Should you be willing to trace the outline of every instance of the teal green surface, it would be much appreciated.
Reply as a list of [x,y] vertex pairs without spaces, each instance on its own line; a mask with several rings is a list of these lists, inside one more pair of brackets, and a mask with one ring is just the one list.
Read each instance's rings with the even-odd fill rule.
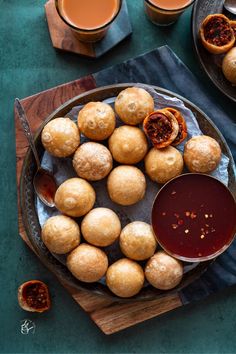
[[[184,353],[236,353],[236,339],[235,335],[236,323],[236,296],[235,287],[213,296],[200,303],[190,305],[108,337],[103,334],[73,300],[53,275],[48,272],[18,236],[15,167],[15,139],[13,112],[14,97],[22,98],[65,82],[76,79],[86,74],[95,72],[113,64],[118,63],[167,43],[204,84],[210,93],[232,118],[234,117],[235,105],[226,98],[210,83],[200,67],[193,51],[190,26],[191,14],[190,10],[185,13],[177,24],[169,28],[159,28],[150,23],[143,14],[142,0],[127,0],[134,34],[100,59],[96,60],[54,50],[51,44],[44,12],[44,0],[0,0],[0,145],[1,168],[0,181],[0,286],[0,353]],[[22,282],[33,278],[40,278],[50,285],[53,305],[50,313],[39,315],[26,313],[17,306],[17,288]],[[20,334],[20,322],[26,318],[33,320],[36,325],[35,334],[24,335]]]

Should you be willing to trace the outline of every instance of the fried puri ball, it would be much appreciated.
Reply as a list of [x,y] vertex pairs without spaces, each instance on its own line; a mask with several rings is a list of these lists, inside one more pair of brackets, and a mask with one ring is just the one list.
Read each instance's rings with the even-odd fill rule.
[[146,189],[146,182],[144,174],[137,167],[121,165],[117,167],[112,171],[108,177],[107,184],[108,192],[111,199],[114,202],[121,205],[132,205],[140,201],[144,197]]
[[187,167],[191,172],[206,173],[210,172],[216,169],[220,162],[221,158],[221,150],[220,146],[216,140],[210,137],[205,135],[195,136],[188,141],[185,145],[184,152],[184,160]]
[[104,247],[110,245],[119,237],[121,229],[121,224],[119,219],[115,212],[110,209],[101,207],[97,208],[91,210],[84,218],[81,225],[81,230],[84,238],[87,242],[96,246]]
[[145,268],[145,274],[146,278],[151,285],[158,289],[164,290],[168,290],[173,288],[177,286],[181,282],[183,275],[183,267],[182,263],[169,255],[163,251],[159,251],[153,255],[148,261]]
[[45,223],[42,228],[42,240],[51,253],[52,252],[59,254],[64,254],[69,252],[79,245],[80,241],[80,230],[78,224],[74,220],[67,216],[61,215],[57,215],[49,218]]
[[95,181],[100,180],[107,176],[111,170],[113,165],[112,155],[108,149],[104,145],[94,142],[88,142],[81,145],[76,151],[73,158],[73,166],[75,170],[79,177],[86,179],[90,181]]
[[[236,47],[233,47],[225,56],[222,63],[222,70],[224,75],[226,79],[234,85],[236,85]],[[235,23],[235,38],[236,36],[236,21],[230,21]]]
[[142,130],[136,127],[125,125],[115,129],[113,133],[109,139],[109,148],[111,152],[114,159],[118,162],[124,164],[135,164],[139,162],[143,159],[146,154],[148,149],[148,145],[146,137]]
[[94,190],[92,186],[86,181],[80,178],[71,178],[62,183],[57,190],[55,196],[55,206],[64,214],[74,217],[78,217],[84,215],[91,210],[95,202],[96,195]]
[[67,266],[70,271],[75,277],[81,281],[89,283],[91,282],[95,282],[102,278],[105,274],[107,270],[108,266],[108,259],[105,253],[100,249],[90,245],[86,244],[81,244],[70,253],[67,258]]
[[106,278],[106,283],[108,287],[115,295],[125,298],[131,297],[135,295],[142,289],[144,282],[144,273],[142,267],[138,263],[126,258],[124,258],[117,261],[110,266],[107,271]]
[[147,91],[142,88],[136,87],[130,87],[120,92],[115,101],[115,110],[121,120],[127,124],[131,125],[135,125],[139,124],[143,121],[146,116],[154,110],[154,101],[151,95]]
[[81,109],[78,115],[78,126],[81,132],[87,137],[92,140],[98,141],[107,139],[112,133],[115,128],[116,121],[115,114],[113,110],[110,105],[102,102],[89,102]]
[[80,142],[80,138],[79,131],[76,124],[72,120],[68,118],[55,118],[45,125],[42,132],[41,136],[41,140],[44,147],[46,151],[47,151],[52,155],[58,157],[65,157],[69,156],[74,153],[78,146]]
[[169,145],[168,147],[161,149],[152,148],[148,153],[145,158],[145,169],[148,176],[155,182],[163,184],[175,177],[181,174],[184,166],[182,154],[175,148]]
[[123,228],[121,232],[119,241],[121,250],[126,257],[139,261],[144,260],[151,257],[155,252],[157,244],[154,234],[150,225],[144,222],[139,221],[135,221],[127,225]]

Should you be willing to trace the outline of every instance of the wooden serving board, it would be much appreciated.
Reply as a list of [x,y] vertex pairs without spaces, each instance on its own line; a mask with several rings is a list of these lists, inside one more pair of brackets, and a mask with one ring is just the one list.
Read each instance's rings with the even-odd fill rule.
[[[133,302],[121,303],[84,290],[79,290],[65,284],[60,279],[61,283],[69,292],[78,304],[85,310],[100,329],[106,334],[111,334],[174,309],[183,305],[178,293],[168,294],[156,300],[137,301]],[[96,83],[93,76],[88,76],[81,79],[56,87],[21,100],[29,120],[32,132],[34,134],[44,120],[57,108],[68,100],[81,93],[96,87]],[[25,137],[16,114],[15,115],[16,149],[17,173],[18,209],[18,217],[19,233],[23,240],[33,249],[26,234],[22,220],[20,209],[20,204],[19,187],[21,174],[24,158],[29,147],[27,140]]]

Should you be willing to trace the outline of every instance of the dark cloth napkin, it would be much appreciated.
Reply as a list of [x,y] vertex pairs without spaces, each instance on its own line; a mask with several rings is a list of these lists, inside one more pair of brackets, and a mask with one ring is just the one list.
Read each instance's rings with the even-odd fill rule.
[[[224,136],[230,148],[235,160],[236,158],[236,124],[229,118],[208,93],[197,79],[168,46],[164,46],[135,58],[93,74],[97,87],[116,83],[137,82],[159,86],[172,91],[188,99],[194,103],[208,115],[216,125]],[[185,304],[205,297],[222,289],[230,286],[236,283],[236,239],[228,250],[220,256],[209,266],[207,270],[200,278],[180,292],[180,296]]]
[[164,46],[122,63],[103,70],[93,75],[98,86],[108,85],[116,83],[137,82],[159,86],[172,91],[188,99],[194,103],[206,113],[218,127],[226,140],[236,161],[236,116],[234,117],[235,121],[231,120],[217,104],[194,75],[183,63],[168,46]]

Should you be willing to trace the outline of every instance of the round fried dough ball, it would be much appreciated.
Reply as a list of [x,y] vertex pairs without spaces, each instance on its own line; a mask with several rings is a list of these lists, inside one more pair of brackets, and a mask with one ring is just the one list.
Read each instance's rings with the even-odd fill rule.
[[67,260],[67,266],[71,273],[78,279],[82,281],[90,283],[91,282],[95,282],[102,278],[105,274],[107,270],[108,266],[108,259],[105,253],[100,249],[90,245],[86,244],[81,244],[68,255]]
[[55,204],[58,210],[67,215],[74,217],[78,217],[84,215],[91,210],[95,202],[96,195],[94,190],[92,186],[86,181],[80,178],[71,178],[62,183],[57,190],[55,196]]
[[163,251],[159,251],[150,258],[146,265],[145,270],[145,274],[146,278],[151,285],[158,289],[164,290],[168,290],[173,288],[177,286],[181,282],[183,275],[183,266],[181,262],[170,256]]
[[110,245],[119,237],[121,229],[121,224],[119,219],[117,215],[110,209],[100,207],[102,208],[96,208],[91,210],[84,218],[81,225],[81,230],[84,238],[88,242],[96,246],[104,247]]
[[138,263],[126,258],[124,258],[117,261],[110,266],[107,271],[106,278],[106,283],[109,288],[114,294],[123,298],[127,298],[135,295],[142,289],[144,282],[144,273],[142,267]]
[[100,180],[107,176],[111,170],[113,165],[112,155],[108,149],[104,145],[94,142],[88,142],[81,145],[76,151],[73,158],[73,166],[75,170],[79,177],[86,179],[90,181],[95,181]]
[[113,202],[122,205],[132,205],[140,201],[144,197],[146,188],[146,182],[144,174],[137,168],[133,166],[118,166],[112,171],[108,177],[107,184],[108,191],[109,195]]
[[78,117],[78,126],[80,130],[84,135],[90,139],[98,141],[107,139],[112,133],[115,128],[116,121],[115,114],[113,110],[110,105],[102,102],[88,102],[80,111]]
[[74,220],[69,217],[62,215],[58,215],[49,218],[45,223],[42,228],[42,240],[51,253],[52,252],[59,254],[64,254],[69,252],[79,245],[80,241],[80,230],[78,224]]
[[142,88],[136,87],[132,87],[124,90],[120,92],[115,101],[115,110],[121,120],[130,125],[136,125],[142,122],[145,117],[149,114],[154,111],[154,101],[151,95],[147,91]]
[[125,226],[122,230],[120,236],[120,243],[121,251],[129,258],[139,261],[144,260],[151,257],[155,252],[157,244],[154,234],[150,225],[144,222],[139,221],[135,221]]
[[146,154],[148,149],[148,145],[146,137],[142,130],[136,127],[125,125],[115,129],[113,133],[109,139],[109,148],[111,152],[114,159],[120,163],[125,164],[135,164],[139,162],[143,159]]
[[195,172],[204,173],[210,172],[216,169],[220,161],[221,157],[221,150],[220,146],[216,140],[210,137],[205,135],[195,136],[188,141],[185,145],[184,152],[184,160],[187,167],[191,172]]
[[163,184],[175,177],[181,174],[184,166],[182,154],[175,148],[169,145],[168,147],[161,149],[152,148],[148,153],[145,158],[145,169],[148,176],[155,182]]
[[41,140],[44,147],[49,153],[57,157],[65,157],[69,156],[74,153],[78,146],[80,142],[80,138],[79,131],[76,124],[72,120],[68,118],[55,118],[45,125],[42,132],[41,136]]

